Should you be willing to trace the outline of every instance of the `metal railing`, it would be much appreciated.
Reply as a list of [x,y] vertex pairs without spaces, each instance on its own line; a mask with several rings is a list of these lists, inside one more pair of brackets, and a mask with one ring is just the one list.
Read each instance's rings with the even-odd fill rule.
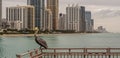
[[[25,53],[21,54],[17,54],[16,57],[19,58],[120,58],[120,48],[50,48],[46,49],[39,49],[41,50],[37,49],[32,50],[34,51],[29,51]],[[27,55],[29,56],[26,56]]]

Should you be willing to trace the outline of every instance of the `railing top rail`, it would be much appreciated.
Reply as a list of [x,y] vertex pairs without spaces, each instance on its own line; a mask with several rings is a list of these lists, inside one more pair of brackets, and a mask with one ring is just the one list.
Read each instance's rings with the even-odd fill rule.
[[47,49],[41,49],[44,50],[70,50],[68,49],[75,50],[83,49],[92,50],[104,50],[108,49],[115,50],[120,50],[120,48],[49,48]]
[[[82,53],[86,52],[85,53],[90,53],[90,52],[88,52],[88,50],[100,50],[101,51],[101,50],[105,50],[106,52],[103,53],[110,53],[110,52],[112,53],[119,53],[120,54],[120,52],[111,52],[111,50],[115,50],[115,51],[119,50],[120,51],[120,48],[48,48],[48,49],[41,49],[41,50],[39,50],[39,48],[33,50],[30,50],[30,51],[21,54],[18,54],[15,56],[20,57],[21,56],[22,57],[22,56],[29,55],[31,54],[32,55],[32,53],[37,53],[36,55],[33,55],[33,57],[36,57],[37,55],[41,55],[42,56],[42,54],[41,54],[43,52],[44,53],[44,50],[51,50],[57,53],[57,50],[63,50],[64,53],[64,50],[68,51],[68,52],[72,53],[73,52],[74,53],[75,51],[72,51],[72,50],[82,50],[83,52]],[[38,53],[38,51],[41,51]],[[49,51],[47,53],[49,53]],[[80,53],[80,52],[79,52]],[[92,53],[92,52],[91,53]]]
[[16,56],[23,56],[29,54],[38,50],[38,48],[37,48],[33,50],[28,50],[27,52],[20,54],[16,54]]

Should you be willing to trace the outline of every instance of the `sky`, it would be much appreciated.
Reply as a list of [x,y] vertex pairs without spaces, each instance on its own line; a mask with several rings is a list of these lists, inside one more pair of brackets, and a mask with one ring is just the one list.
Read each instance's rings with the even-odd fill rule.
[[[98,26],[102,26],[104,27],[110,32],[119,32],[120,34],[120,24],[119,26],[120,20],[120,0],[59,0],[59,13],[66,13],[66,8],[69,4],[71,5],[75,5],[84,6],[86,7],[86,11],[91,11],[92,13],[92,19],[94,19],[95,30]],[[6,7],[20,5],[26,5],[26,1],[28,0],[3,0],[3,12],[2,10],[3,14],[3,18],[7,17],[5,15],[5,11]]]

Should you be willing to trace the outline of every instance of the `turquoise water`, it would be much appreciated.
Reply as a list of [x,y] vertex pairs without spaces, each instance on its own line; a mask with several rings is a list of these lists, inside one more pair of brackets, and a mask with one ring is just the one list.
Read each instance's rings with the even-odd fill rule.
[[[46,36],[42,36],[40,37],[47,41],[47,43],[50,49],[51,48],[120,48],[120,34],[118,33],[99,33],[95,34],[68,34],[54,35]],[[34,40],[34,37],[23,37],[19,36],[21,37],[0,37],[0,58],[16,58],[15,56],[16,54],[25,52],[29,50],[34,49],[39,47]]]

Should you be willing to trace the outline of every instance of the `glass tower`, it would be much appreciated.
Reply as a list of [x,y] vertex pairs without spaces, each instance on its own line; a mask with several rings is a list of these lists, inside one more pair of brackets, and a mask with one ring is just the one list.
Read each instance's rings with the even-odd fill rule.
[[31,5],[35,7],[35,27],[37,27],[41,30],[43,30],[44,15],[45,13],[44,14],[45,10],[45,0],[27,0],[27,5]]

